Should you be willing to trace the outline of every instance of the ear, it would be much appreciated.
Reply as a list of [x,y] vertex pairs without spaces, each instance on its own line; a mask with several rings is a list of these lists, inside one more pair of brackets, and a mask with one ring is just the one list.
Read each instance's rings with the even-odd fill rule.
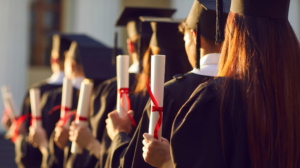
[[129,54],[133,54],[131,53],[135,52],[135,50],[133,42],[128,38],[127,41],[127,47]]
[[75,64],[73,63],[72,62],[71,67],[72,72],[76,71],[75,70]]
[[191,29],[191,33],[195,43],[196,44],[197,35],[196,31],[192,30]]

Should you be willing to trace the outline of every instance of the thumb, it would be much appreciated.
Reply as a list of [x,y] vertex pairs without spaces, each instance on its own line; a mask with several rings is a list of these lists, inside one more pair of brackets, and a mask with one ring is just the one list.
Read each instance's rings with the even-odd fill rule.
[[143,136],[146,140],[151,141],[153,141],[154,137],[151,135],[147,133],[144,133]]
[[161,140],[164,144],[165,143],[169,144],[169,141],[166,139],[162,137],[161,136]]
[[134,115],[134,111],[133,110],[129,110],[128,113],[132,118]]

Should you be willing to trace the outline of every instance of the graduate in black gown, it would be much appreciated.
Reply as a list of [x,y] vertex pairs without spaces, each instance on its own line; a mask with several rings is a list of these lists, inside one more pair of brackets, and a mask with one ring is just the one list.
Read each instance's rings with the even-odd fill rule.
[[[37,136],[41,139],[47,139],[50,135],[54,128],[55,124],[60,117],[57,115],[48,116],[48,112],[53,108],[48,106],[57,104],[58,100],[53,100],[57,96],[51,91],[62,87],[62,83],[64,76],[64,53],[69,47],[70,43],[66,43],[62,42],[60,36],[56,34],[53,37],[53,42],[51,56],[51,67],[53,74],[51,77],[44,81],[33,85],[29,88],[36,88],[40,89],[41,101],[42,123],[43,127],[40,133],[30,132],[29,137],[25,134],[23,135],[19,135],[17,141],[15,142],[16,156],[16,162],[19,167],[41,167],[42,155],[39,148],[34,148],[39,145],[33,141],[29,142],[27,138],[32,138],[33,136]],[[19,125],[19,132],[24,129],[28,131],[30,124],[30,119],[31,111],[29,95],[29,90],[28,90],[24,99],[21,111],[21,115],[26,116],[25,121]]]
[[[93,148],[87,149],[91,155],[86,162],[85,167],[93,167],[97,164],[103,167],[106,159],[106,152],[110,145],[110,140],[105,131],[105,119],[107,118],[107,114],[115,109],[117,97],[117,85],[116,78],[112,78],[102,83],[102,84],[95,88],[95,92],[92,97],[90,117],[91,130],[87,128],[80,129],[80,132],[86,136],[79,136],[77,138],[78,142],[83,137],[85,138],[85,142],[89,142]],[[148,16],[162,16],[169,17],[176,11],[172,9],[148,8],[132,7],[125,7],[117,21],[116,26],[126,26],[128,34],[127,45],[128,51],[132,61],[132,64],[129,69],[129,79],[130,93],[133,93],[135,90],[136,78],[138,78],[137,74],[142,71],[141,64],[143,57],[148,48],[152,32],[150,24],[142,25],[143,31],[140,32],[139,16],[145,15]],[[148,98],[146,93],[144,94],[130,94],[131,101],[139,100],[143,103],[140,104],[146,104]],[[73,161],[75,161],[77,157],[73,156],[68,161],[67,167],[72,167]],[[141,108],[145,106],[137,104],[130,106],[134,109]],[[100,150],[96,147],[101,144]],[[88,133],[92,131],[92,134]]]
[[[197,2],[195,2],[191,11],[187,19],[183,21],[179,27],[180,31],[184,34],[185,45],[187,54],[190,62],[194,69],[190,72],[183,75],[181,73],[173,77],[175,78],[165,84],[164,97],[163,125],[162,136],[169,140],[170,138],[172,123],[177,113],[173,111],[178,111],[199,84],[208,81],[217,75],[220,46],[214,43],[215,31],[210,31],[216,27],[215,20],[216,12],[211,10],[208,12],[205,10],[196,13],[195,9],[198,9]],[[119,167],[117,158],[125,153],[120,164],[120,167],[152,167],[152,166],[144,162],[142,154],[142,147],[143,133],[148,131],[151,109],[149,100],[136,132],[131,142],[123,143],[115,154],[115,164],[111,164],[110,167]],[[201,24],[199,36],[196,37],[197,23]],[[229,11],[230,2],[227,2],[225,8]],[[202,41],[196,46],[197,38]],[[207,7],[210,3],[209,1],[208,4],[202,4]],[[224,14],[224,18],[225,20],[228,14]],[[126,148],[127,144],[129,148]],[[201,59],[199,63],[200,56]]]
[[[105,46],[99,42],[85,35],[72,34],[62,36],[62,40],[70,41],[75,47],[71,46],[66,57],[65,66],[66,76],[70,79],[72,79],[73,85],[73,101],[71,110],[76,110],[79,96],[79,91],[81,83],[85,78],[93,80],[94,85],[96,86],[103,81],[115,75],[115,66],[111,64],[111,55],[112,49]],[[55,132],[54,130],[50,139],[50,152],[51,156],[48,163],[48,167],[65,167],[66,161],[70,155],[70,148],[71,142],[68,142],[69,137],[68,134],[68,128],[60,125],[56,125]],[[87,150],[86,152],[79,156],[82,158],[74,164],[74,167],[82,167],[83,165],[84,157],[87,157]],[[60,93],[60,99],[61,101],[62,94],[61,89],[56,91]],[[98,73],[106,70],[109,71],[106,73]],[[61,134],[67,136],[63,137],[60,137]]]
[[[208,83],[200,85],[195,91],[179,112],[173,124],[173,130],[171,136],[171,153],[172,159],[160,158],[163,154],[167,155],[169,146],[168,142],[159,142],[149,135],[145,134],[145,154],[150,164],[154,164],[158,167],[185,167],[194,168],[199,167],[252,168],[275,167],[279,168],[300,166],[300,136],[299,109],[300,81],[298,72],[300,60],[300,44],[288,20],[288,16],[290,1],[286,0],[233,0],[225,29],[226,33],[220,60],[220,65],[218,74],[220,77]],[[167,161],[171,163],[166,166]]]

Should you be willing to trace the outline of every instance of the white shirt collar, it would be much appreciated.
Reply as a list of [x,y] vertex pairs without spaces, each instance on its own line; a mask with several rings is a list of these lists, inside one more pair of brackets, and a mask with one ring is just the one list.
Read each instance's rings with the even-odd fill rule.
[[128,71],[129,73],[133,73],[137,74],[139,71],[139,62],[136,62],[134,63],[130,66]]
[[204,56],[200,59],[200,69],[196,69],[196,68],[191,71],[192,73],[200,75],[209,76],[213,77],[217,76],[218,72],[218,66],[220,55],[220,53],[211,53],[213,54],[208,54]]
[[74,77],[76,78],[72,79],[72,83],[73,87],[74,87],[79,90],[81,86],[81,84],[84,79],[84,77]]
[[47,82],[48,84],[59,85],[63,83],[63,79],[65,76],[64,71],[59,71],[61,72],[53,73],[50,78],[47,79]]

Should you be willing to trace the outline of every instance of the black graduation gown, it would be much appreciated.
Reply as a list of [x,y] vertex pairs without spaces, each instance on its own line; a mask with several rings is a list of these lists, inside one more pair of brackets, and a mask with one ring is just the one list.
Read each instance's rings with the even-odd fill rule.
[[[26,93],[23,100],[21,107],[21,115],[27,115],[31,114],[30,98],[29,91],[29,90],[33,88],[37,88],[40,89],[40,93],[41,97],[44,93],[44,92],[55,89],[63,87],[62,86],[62,84],[51,84],[47,83],[47,80],[44,80],[44,81],[37,83],[31,86],[30,87]],[[30,122],[29,120],[25,120],[24,122],[26,123],[27,128],[29,128]]]
[[[213,79],[210,77],[204,76],[191,73],[187,73],[183,75],[176,75],[173,80],[166,83],[164,89],[164,102],[163,106],[164,110],[163,112],[162,135],[163,137],[169,140],[173,121],[177,113],[183,104],[187,101],[189,97],[199,84],[207,81]],[[125,167],[132,168],[134,167],[139,168],[144,167],[142,168],[153,167],[144,161],[142,154],[144,154],[142,150],[143,146],[142,142],[144,133],[148,132],[151,104],[151,100],[149,100],[146,106],[142,116],[139,123],[138,127],[133,137],[130,142],[130,137],[126,136],[126,134],[120,134],[114,139],[115,147],[115,152],[110,154],[112,158],[109,164],[106,165],[106,168],[110,168]]]
[[[241,96],[237,88],[232,87],[226,90],[230,93],[226,97],[225,105],[222,109],[222,116],[220,115],[221,95],[222,85],[224,82],[224,78],[219,78],[208,83],[200,85],[194,92],[190,98],[181,109],[174,122],[171,139],[171,153],[176,168],[187,168],[211,167],[234,168],[250,168],[251,166],[247,139],[246,118]],[[221,127],[223,130],[223,135],[222,137]],[[223,123],[221,124],[221,118]]]
[[[106,125],[105,121],[107,118],[108,113],[114,110],[115,110],[116,106],[117,96],[117,80],[116,78],[112,78],[105,81],[98,86],[94,89],[94,93],[92,96],[91,102],[90,123],[91,129],[94,137],[101,142],[100,160],[93,156],[95,155],[90,155],[87,157],[86,164],[84,167],[94,167],[98,164],[99,160],[102,166],[106,159],[106,152],[108,148],[111,145],[103,143],[102,142],[104,133],[106,129]],[[74,161],[79,159],[80,156],[76,154],[72,154],[68,160],[67,167],[74,167]],[[130,73],[129,76],[129,86],[132,86],[134,83],[136,74]],[[132,91],[132,88],[130,88],[130,91]]]
[[[121,151],[121,154],[125,145],[124,142],[126,143],[130,141],[130,140],[133,136],[135,132],[137,127],[133,127],[130,134],[127,135],[127,134],[123,132],[117,135],[117,136],[112,142],[111,140],[106,132],[105,133],[105,138],[106,136],[104,144],[105,143],[111,144],[107,152],[107,156],[105,164],[104,168],[105,167],[107,167],[107,165],[115,164],[118,162],[114,161],[114,160],[116,153],[118,156]],[[147,92],[145,92],[146,94],[141,93],[137,94],[133,94],[129,95],[130,100],[131,104],[131,110],[135,111],[134,112],[134,116],[133,118],[138,125],[140,119],[141,119],[144,109],[149,99],[149,96]],[[118,158],[120,157],[119,155]]]
[[[70,149],[71,142],[68,142],[68,145],[64,148],[66,149],[61,149],[55,144],[54,139],[55,135],[55,131],[53,130],[51,135],[49,139],[49,150],[50,156],[49,160],[48,165],[49,168],[63,168],[65,164],[66,159],[69,157],[70,153],[69,151]],[[77,108],[79,96],[79,90],[75,88],[73,88],[72,104],[71,111],[76,110]],[[62,88],[58,89],[57,88],[57,92],[61,95],[59,96],[62,97]],[[60,114],[60,111],[57,111],[58,114]],[[75,117],[71,117],[72,120]]]
[[[30,88],[36,88],[38,85],[41,92],[41,103],[42,123],[42,127],[45,129],[47,137],[51,137],[50,136],[55,126],[55,124],[58,120],[60,115],[56,113],[49,115],[49,111],[55,106],[60,104],[61,100],[61,96],[56,92],[56,89],[61,89],[62,85],[57,85],[43,84],[42,83],[35,85]],[[16,157],[16,162],[19,167],[40,167],[42,160],[42,155],[39,149],[38,148],[34,148],[28,141],[28,136],[26,135],[20,135],[15,143]],[[25,114],[31,114],[31,110],[29,96],[29,91],[27,92],[28,96],[25,100],[23,104],[23,109],[22,113]],[[27,128],[29,128],[30,122],[30,118],[28,118],[23,122],[26,122]]]

